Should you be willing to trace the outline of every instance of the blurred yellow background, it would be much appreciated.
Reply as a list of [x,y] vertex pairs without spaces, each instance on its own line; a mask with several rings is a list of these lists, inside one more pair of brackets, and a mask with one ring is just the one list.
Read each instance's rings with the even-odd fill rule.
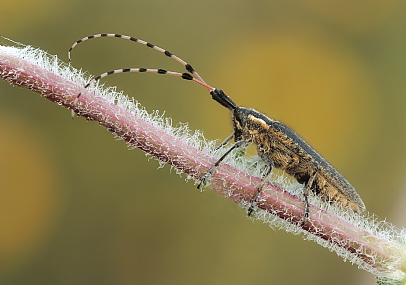
[[[251,222],[239,207],[208,189],[201,194],[191,182],[187,183],[166,168],[159,170],[157,161],[149,161],[140,150],[128,151],[125,145],[95,123],[79,118],[72,121],[69,112],[29,91],[0,82],[0,284],[331,284],[371,284],[373,277],[317,245],[281,231],[273,231],[266,225]],[[67,61],[66,51],[74,41],[93,33],[122,33],[149,41],[172,52],[193,65],[206,82],[225,91],[237,104],[254,108],[291,126],[354,184],[369,211],[400,226],[406,225],[406,220],[402,219],[406,185],[406,122],[405,118],[406,96],[406,3],[402,1],[326,1],[322,0],[284,1],[235,0],[177,1],[152,0],[148,1],[60,1],[56,0],[16,1],[1,0],[0,35],[22,43],[37,46]],[[176,122],[188,122],[191,128],[203,130],[207,138],[222,140],[232,132],[228,112],[210,98],[204,89],[179,79],[151,74],[124,74],[110,77],[107,82],[133,97],[149,110],[165,111]],[[72,52],[73,65],[96,75],[111,69],[127,67],[145,67],[184,71],[178,63],[140,45],[118,39],[97,39],[81,45]]]

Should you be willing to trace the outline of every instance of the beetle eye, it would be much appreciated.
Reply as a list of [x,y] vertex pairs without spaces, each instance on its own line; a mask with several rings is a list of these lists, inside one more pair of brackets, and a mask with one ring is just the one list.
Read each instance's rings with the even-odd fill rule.
[[238,126],[241,128],[243,124],[243,118],[242,113],[237,110],[234,113],[234,119],[237,123],[238,121]]

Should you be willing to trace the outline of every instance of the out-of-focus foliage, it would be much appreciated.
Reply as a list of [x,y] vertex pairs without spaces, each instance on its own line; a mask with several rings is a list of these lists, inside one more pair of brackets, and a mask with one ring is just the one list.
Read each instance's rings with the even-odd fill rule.
[[[69,112],[25,90],[0,82],[0,284],[249,284],[359,284],[362,277],[367,282],[373,282],[373,278],[314,244],[250,221],[239,208],[209,190],[201,193],[167,169],[157,170],[158,163],[147,160],[140,150],[128,151],[123,143],[115,141],[109,133],[95,124],[79,118],[72,121]],[[362,197],[368,210],[402,225],[406,223],[394,215],[404,188],[406,125],[405,115],[406,65],[406,6],[403,1],[211,1],[104,1],[1,1],[1,36],[45,49],[65,60],[67,50],[75,40],[92,33],[115,32],[141,38],[169,50],[192,64],[208,83],[223,90],[239,104],[254,108],[291,126],[347,177]],[[188,122],[191,127],[203,130],[208,138],[221,140],[232,132],[227,111],[213,101],[204,89],[176,78],[146,74],[126,74],[108,77],[107,84],[116,85],[151,110],[165,111],[176,122]],[[95,74],[119,67],[149,67],[184,71],[179,64],[143,46],[117,39],[99,39],[81,44],[73,53],[73,65]]]

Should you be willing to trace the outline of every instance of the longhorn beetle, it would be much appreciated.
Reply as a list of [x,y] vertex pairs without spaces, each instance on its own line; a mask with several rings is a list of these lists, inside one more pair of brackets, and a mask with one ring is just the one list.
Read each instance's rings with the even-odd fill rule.
[[[258,155],[266,163],[266,169],[257,188],[257,192],[248,210],[248,215],[251,215],[257,203],[263,187],[274,166],[292,176],[300,183],[304,185],[303,191],[305,203],[305,212],[302,222],[303,226],[309,216],[310,208],[308,198],[310,190],[327,202],[337,204],[342,207],[349,208],[356,212],[361,212],[365,210],[365,205],[354,188],[343,176],[298,135],[287,126],[262,114],[255,110],[237,106],[224,92],[209,85],[202,79],[192,66],[170,52],[143,40],[119,34],[95,34],[81,39],[75,42],[68,51],[69,62],[71,52],[78,44],[93,38],[108,37],[115,37],[139,43],[160,52],[182,64],[188,72],[182,73],[169,71],[164,69],[130,68],[112,70],[95,77],[84,86],[84,89],[100,79],[113,74],[129,72],[146,72],[171,75],[192,81],[206,88],[210,93],[213,99],[223,106],[230,110],[234,132],[217,148],[225,146],[228,142],[234,138],[234,144],[225,152],[202,178],[197,188],[201,189],[222,161],[236,148],[244,148],[251,144],[255,144]],[[78,93],[74,103],[76,104],[82,93]]]

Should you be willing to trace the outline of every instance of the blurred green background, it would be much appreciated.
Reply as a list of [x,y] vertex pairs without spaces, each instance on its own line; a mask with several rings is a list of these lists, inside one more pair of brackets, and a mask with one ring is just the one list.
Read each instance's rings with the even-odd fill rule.
[[[275,231],[260,223],[253,223],[239,207],[208,189],[202,193],[166,168],[158,170],[157,161],[149,161],[140,150],[129,151],[122,141],[115,141],[111,134],[93,122],[87,122],[82,118],[70,119],[70,112],[28,91],[0,82],[0,284],[309,284],[371,284],[373,277],[317,245],[281,231]],[[146,40],[171,51],[193,65],[209,84],[222,89],[240,105],[254,108],[291,126],[347,177],[362,197],[368,210],[401,226],[406,225],[403,214],[406,162],[406,114],[406,3],[402,1],[330,1],[318,0],[296,1],[235,0],[177,1],[152,0],[146,1],[63,1],[55,0],[17,1],[1,0],[0,35],[22,43],[37,46],[67,61],[66,51],[74,41],[92,33],[123,33]],[[124,74],[110,77],[106,81],[138,100],[149,110],[165,111],[176,122],[188,122],[192,129],[201,129],[209,139],[224,139],[231,131],[228,112],[212,100],[204,89],[176,78],[146,74]],[[184,71],[179,64],[154,51],[133,43],[117,39],[99,39],[80,45],[73,53],[73,65],[96,75],[111,69],[126,67],[148,67]]]

